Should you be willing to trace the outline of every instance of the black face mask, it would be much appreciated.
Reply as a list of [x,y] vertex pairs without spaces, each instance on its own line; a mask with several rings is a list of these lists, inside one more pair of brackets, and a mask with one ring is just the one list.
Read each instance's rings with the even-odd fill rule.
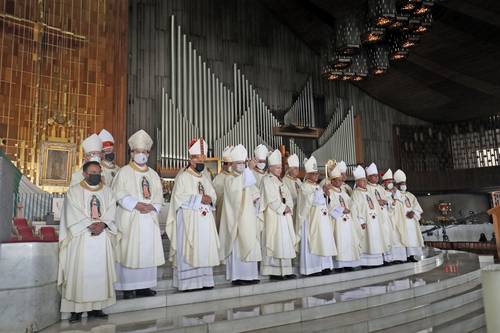
[[204,170],[205,166],[204,163],[196,163],[195,170],[200,173]]
[[110,162],[114,161],[115,157],[115,153],[114,152],[110,152],[112,153],[105,154],[105,160]]
[[89,185],[94,186],[98,185],[101,181],[101,175],[99,174],[89,174],[87,178],[86,177],[86,181]]

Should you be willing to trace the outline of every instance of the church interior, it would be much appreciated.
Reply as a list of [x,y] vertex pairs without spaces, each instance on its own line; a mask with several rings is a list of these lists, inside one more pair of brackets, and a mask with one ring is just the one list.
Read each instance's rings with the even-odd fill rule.
[[0,0],[0,332],[288,332],[500,332],[500,265],[500,241],[496,241],[500,223],[500,2],[487,0]]

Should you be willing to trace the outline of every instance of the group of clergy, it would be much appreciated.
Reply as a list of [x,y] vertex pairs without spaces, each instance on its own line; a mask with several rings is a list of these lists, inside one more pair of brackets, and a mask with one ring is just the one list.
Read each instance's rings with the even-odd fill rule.
[[[222,170],[213,180],[204,165],[209,148],[201,137],[189,143],[189,164],[176,175],[169,206],[165,230],[170,243],[169,256],[173,269],[173,286],[182,291],[214,288],[213,267],[225,263],[226,278],[235,285],[256,284],[262,274],[278,281],[295,278],[292,260],[298,257],[300,275],[313,276],[329,274],[333,271],[351,270],[357,267],[372,267],[417,260],[422,254],[423,241],[419,225],[422,210],[414,195],[407,191],[405,174],[401,170],[385,172],[379,185],[379,173],[374,163],[365,169],[358,165],[353,172],[355,185],[353,190],[346,182],[347,165],[342,161],[327,168],[327,177],[319,183],[320,172],[314,156],[304,160],[305,177],[298,179],[300,162],[296,155],[288,156],[286,173],[283,177],[283,157],[279,150],[270,151],[262,144],[255,148],[253,158],[249,158],[246,148],[241,144],[223,149]],[[116,302],[115,290],[123,291],[124,299],[156,295],[157,267],[165,263],[160,226],[159,215],[163,200],[161,181],[157,173],[146,165],[153,142],[145,131],[141,130],[129,137],[130,162],[119,169],[114,162],[114,140],[110,133],[104,130],[82,141],[84,159],[82,168],[74,173],[65,199],[60,228],[60,255],[58,284],[62,293],[61,312],[71,312],[71,322],[80,320],[84,311],[91,317],[106,317],[102,309]]]

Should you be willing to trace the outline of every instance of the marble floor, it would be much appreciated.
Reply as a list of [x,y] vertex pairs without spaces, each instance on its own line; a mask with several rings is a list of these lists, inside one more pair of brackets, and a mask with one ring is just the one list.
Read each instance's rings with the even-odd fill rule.
[[[308,294],[296,298],[292,291],[289,298],[275,297],[273,293],[264,294],[257,297],[248,296],[249,300],[242,306],[240,301],[231,299],[221,301],[205,302],[200,306],[191,304],[115,314],[110,315],[107,320],[88,320],[84,318],[81,323],[71,324],[66,321],[62,321],[42,331],[46,333],[61,332],[80,332],[111,333],[126,332],[199,331],[206,332],[208,327],[204,324],[212,324],[251,318],[257,322],[273,314],[282,315],[291,314],[297,310],[343,303],[349,304],[357,300],[362,301],[371,296],[390,294],[399,291],[411,291],[416,288],[431,284],[438,286],[450,279],[476,271],[480,268],[477,255],[460,252],[444,252],[442,264],[428,271],[396,279],[389,279],[385,281],[352,289],[338,290],[329,290],[327,285],[321,293]],[[259,330],[259,332],[292,332],[311,331],[302,323],[296,323],[286,324],[286,319],[283,326]],[[315,331],[322,331],[316,325]],[[432,327],[428,327],[427,331],[432,331]],[[482,310],[477,309],[479,316]]]

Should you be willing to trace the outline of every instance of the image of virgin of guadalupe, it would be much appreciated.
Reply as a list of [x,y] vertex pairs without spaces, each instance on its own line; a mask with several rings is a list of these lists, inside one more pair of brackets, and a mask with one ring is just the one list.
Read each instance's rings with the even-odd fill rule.
[[99,200],[94,194],[91,199],[90,204],[91,216],[92,220],[100,220],[101,214],[101,205]]
[[150,186],[149,182],[146,177],[143,177],[142,180],[141,184],[142,188],[143,198],[146,199],[150,199],[151,197]]

